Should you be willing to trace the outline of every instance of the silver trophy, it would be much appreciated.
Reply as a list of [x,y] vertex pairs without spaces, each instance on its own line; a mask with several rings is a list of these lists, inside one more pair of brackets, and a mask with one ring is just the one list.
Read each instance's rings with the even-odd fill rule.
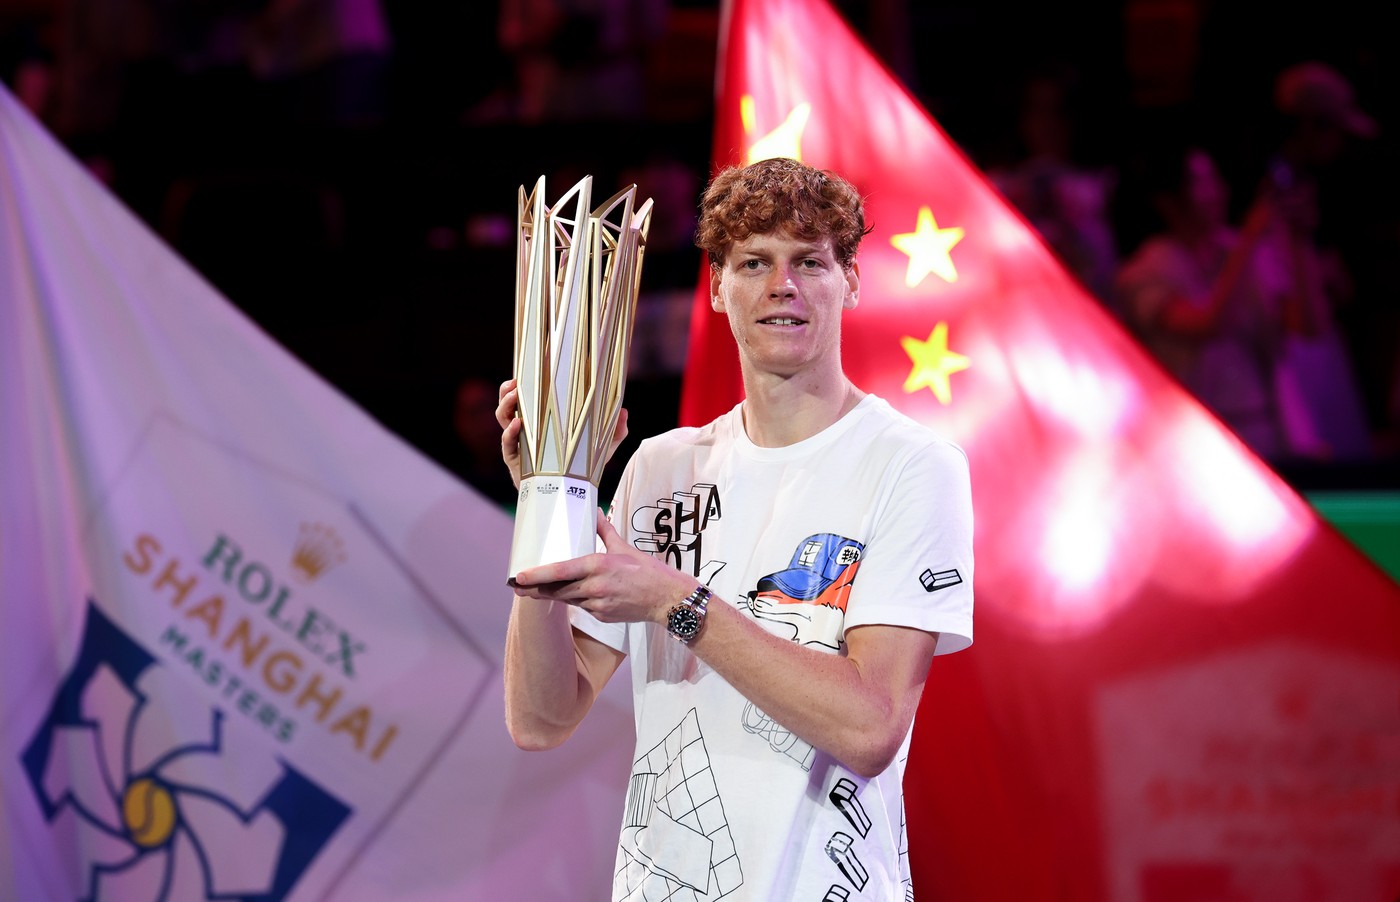
[[523,569],[595,552],[597,491],[621,408],[652,200],[636,205],[636,184],[626,187],[590,213],[592,177],[587,175],[550,207],[545,204],[545,178],[541,176],[528,196],[522,184],[519,191],[514,368],[521,421],[521,482],[516,510],[508,580]]

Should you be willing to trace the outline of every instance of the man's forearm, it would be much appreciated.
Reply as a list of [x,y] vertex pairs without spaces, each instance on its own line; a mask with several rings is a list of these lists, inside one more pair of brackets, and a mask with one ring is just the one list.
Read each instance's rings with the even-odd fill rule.
[[503,675],[507,727],[517,746],[533,750],[553,748],[569,737],[591,705],[593,689],[581,674],[566,605],[560,602],[516,597],[513,602],[506,639]]
[[847,656],[819,652],[773,635],[731,606],[711,603],[712,614],[692,647],[697,655],[774,721],[865,777],[876,775],[887,767],[900,746],[912,720],[936,645],[935,636],[917,630],[894,627],[865,627],[848,634]]

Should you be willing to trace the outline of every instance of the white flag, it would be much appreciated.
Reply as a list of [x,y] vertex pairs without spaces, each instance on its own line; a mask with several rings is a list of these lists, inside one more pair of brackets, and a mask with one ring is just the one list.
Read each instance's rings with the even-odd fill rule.
[[0,899],[110,902],[228,900],[342,900],[585,899],[606,897],[630,743],[630,705],[609,695],[564,751],[529,754],[514,749],[503,726],[499,665],[510,595],[503,581],[511,534],[510,517],[383,427],[268,338],[124,208],[0,87],[0,813]]

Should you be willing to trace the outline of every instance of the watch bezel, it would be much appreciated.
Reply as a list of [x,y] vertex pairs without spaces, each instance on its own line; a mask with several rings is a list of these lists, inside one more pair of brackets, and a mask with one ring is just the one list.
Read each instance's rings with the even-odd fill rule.
[[711,595],[707,587],[700,585],[686,598],[671,608],[667,616],[667,631],[681,642],[689,642],[696,637],[703,626],[707,611],[706,604]]

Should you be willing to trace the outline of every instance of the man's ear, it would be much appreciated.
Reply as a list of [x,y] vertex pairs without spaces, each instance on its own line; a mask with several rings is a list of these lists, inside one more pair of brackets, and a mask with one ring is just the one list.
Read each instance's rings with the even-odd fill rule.
[[724,312],[724,307],[721,284],[722,280],[722,275],[721,271],[712,267],[710,271],[710,282],[709,286],[712,309],[718,312]]
[[843,303],[844,309],[853,309],[858,305],[860,281],[858,262],[853,262],[851,268],[846,272],[847,290]]

